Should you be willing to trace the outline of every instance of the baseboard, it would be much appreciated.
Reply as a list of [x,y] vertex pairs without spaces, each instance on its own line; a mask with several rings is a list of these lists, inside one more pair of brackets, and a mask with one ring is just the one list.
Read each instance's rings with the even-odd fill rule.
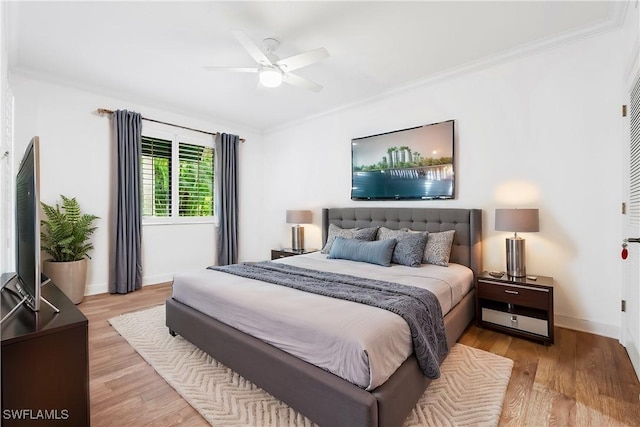
[[86,286],[85,292],[85,296],[101,294],[108,293],[108,283],[94,283],[96,284],[91,284]]
[[589,320],[579,319],[567,316],[557,315],[554,316],[555,326],[594,334],[608,337],[619,340],[621,331],[619,326],[590,321]]
[[[640,352],[632,340],[628,339],[626,343],[622,343],[626,349],[637,377],[640,379]],[[631,334],[627,331],[627,337]]]
[[[142,286],[153,285],[169,282],[173,280],[173,274],[166,274],[164,275],[146,276],[142,278]],[[101,294],[108,293],[109,289],[108,283],[96,283],[87,285],[85,292],[85,296]]]
[[165,274],[161,275],[149,276],[144,276],[142,279],[142,286],[150,285],[154,285],[173,281],[174,275],[172,274]]

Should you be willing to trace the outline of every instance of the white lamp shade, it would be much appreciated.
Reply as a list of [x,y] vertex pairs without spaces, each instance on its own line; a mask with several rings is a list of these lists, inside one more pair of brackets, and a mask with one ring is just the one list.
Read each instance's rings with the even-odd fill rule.
[[286,210],[286,222],[292,224],[308,224],[312,223],[312,212],[308,210]]
[[495,214],[495,229],[499,231],[524,232],[539,232],[539,213],[538,209],[496,209]]

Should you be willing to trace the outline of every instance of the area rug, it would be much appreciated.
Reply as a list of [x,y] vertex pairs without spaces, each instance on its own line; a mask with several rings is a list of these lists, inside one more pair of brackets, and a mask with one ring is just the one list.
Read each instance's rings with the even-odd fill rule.
[[[147,362],[192,406],[213,426],[306,427],[316,426],[313,422],[237,374],[179,336],[171,337],[165,324],[165,307],[161,305],[150,309],[126,314],[110,319],[110,323]],[[513,365],[512,360],[487,352],[460,344],[456,344],[441,367],[441,377],[431,383],[405,422],[405,427],[424,426],[497,426],[501,415],[503,402]]]

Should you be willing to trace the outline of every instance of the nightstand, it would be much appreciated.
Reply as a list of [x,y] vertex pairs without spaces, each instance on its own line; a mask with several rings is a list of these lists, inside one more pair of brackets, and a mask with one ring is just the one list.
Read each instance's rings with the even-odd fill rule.
[[295,250],[291,248],[285,248],[281,249],[271,249],[271,260],[293,256],[298,255],[311,253],[316,251],[319,249],[311,249]]
[[554,344],[553,284],[553,277],[537,276],[536,281],[526,277],[520,278],[508,277],[506,274],[498,278],[492,276],[486,271],[477,276],[476,309],[476,322],[478,326],[492,329],[548,344]]

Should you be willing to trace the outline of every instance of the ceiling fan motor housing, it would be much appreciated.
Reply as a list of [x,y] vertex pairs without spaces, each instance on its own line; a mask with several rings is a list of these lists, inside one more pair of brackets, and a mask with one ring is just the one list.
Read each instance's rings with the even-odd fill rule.
[[283,81],[290,85],[305,88],[312,91],[317,92],[321,90],[322,86],[292,72],[300,68],[310,65],[327,58],[329,54],[325,48],[319,48],[304,52],[281,60],[275,53],[281,44],[280,40],[274,37],[268,37],[262,40],[262,50],[241,30],[233,30],[232,33],[253,59],[257,62],[259,66],[255,68],[239,67],[208,67],[213,69],[217,68],[229,70],[229,71],[258,73],[261,85],[268,87],[278,87]]

